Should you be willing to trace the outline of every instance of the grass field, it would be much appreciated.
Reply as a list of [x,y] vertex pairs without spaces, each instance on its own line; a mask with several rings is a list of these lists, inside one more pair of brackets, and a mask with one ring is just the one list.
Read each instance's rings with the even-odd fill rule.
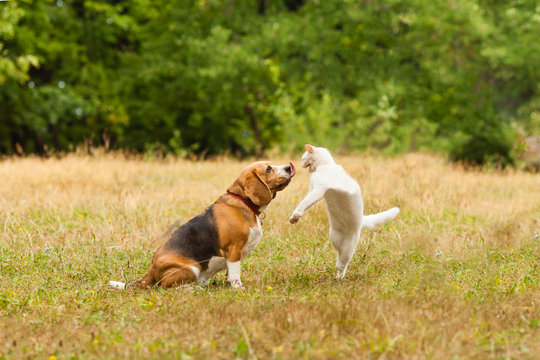
[[[323,202],[315,206],[294,226],[287,221],[297,202],[307,193],[309,181],[307,171],[301,168],[289,187],[279,194],[267,212],[262,240],[241,267],[245,291],[230,290],[223,274],[217,274],[215,283],[204,289],[189,285],[180,289],[114,290],[107,287],[108,280],[132,281],[146,273],[154,250],[161,242],[159,235],[178,219],[188,220],[211,204],[249,163],[225,159],[205,162],[127,160],[118,155],[91,157],[71,155],[61,159],[3,159],[0,164],[0,359],[134,358],[163,359],[237,358],[318,359],[340,358],[493,359],[505,358],[532,359],[540,355],[540,176],[526,173],[465,171],[431,155],[413,154],[390,159],[378,157],[340,157],[336,158],[361,185],[367,214],[399,205],[401,212],[396,220],[364,235],[344,281],[335,281],[335,253],[328,240],[328,222]],[[299,155],[296,159],[279,158],[274,162],[280,164],[292,160],[299,164]]]

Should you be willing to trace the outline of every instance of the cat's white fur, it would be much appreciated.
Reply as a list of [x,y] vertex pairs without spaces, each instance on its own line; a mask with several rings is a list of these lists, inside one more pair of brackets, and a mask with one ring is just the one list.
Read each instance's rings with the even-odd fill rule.
[[341,279],[345,276],[345,272],[359,242],[362,229],[372,229],[376,226],[394,219],[399,214],[399,208],[395,207],[373,215],[363,215],[363,203],[360,186],[345,171],[341,165],[336,164],[329,151],[325,148],[306,145],[306,151],[302,157],[302,166],[309,169],[311,174],[310,181],[310,192],[297,206],[289,220],[293,224],[297,222],[311,206],[324,197],[326,202],[330,225],[330,240],[338,252],[336,265],[337,271],[337,278]]

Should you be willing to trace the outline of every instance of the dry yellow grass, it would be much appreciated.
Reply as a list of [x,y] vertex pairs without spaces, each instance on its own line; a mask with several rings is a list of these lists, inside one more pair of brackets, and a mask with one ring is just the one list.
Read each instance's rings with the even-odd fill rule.
[[[211,204],[228,186],[247,163],[226,159],[203,162],[176,160],[155,161],[127,160],[118,155],[91,157],[71,155],[61,159],[5,159],[0,162],[0,358],[263,358],[507,358],[534,359],[539,353],[540,177],[511,170],[503,173],[468,172],[430,155],[411,154],[391,159],[380,157],[340,157],[336,158],[361,185],[368,214],[398,205],[402,211],[396,220],[372,232],[366,232],[343,282],[334,280],[335,253],[328,241],[326,212],[322,203],[310,210],[297,226],[288,224],[289,215],[308,190],[308,173],[301,168],[291,185],[278,195],[267,212],[262,241],[243,264],[244,291],[230,291],[223,275],[218,275],[214,284],[203,290],[193,287],[171,290],[114,291],[105,286],[108,280],[130,281],[144,275],[162,232],[176,219],[189,219]],[[283,164],[290,159],[280,158],[274,162]]]

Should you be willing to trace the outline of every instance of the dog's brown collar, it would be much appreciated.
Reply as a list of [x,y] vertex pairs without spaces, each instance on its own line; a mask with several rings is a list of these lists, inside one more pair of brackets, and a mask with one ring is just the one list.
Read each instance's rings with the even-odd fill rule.
[[245,204],[256,216],[259,216],[260,214],[264,214],[264,213],[260,211],[258,207],[257,207],[248,199],[246,199],[238,195],[228,192],[227,194],[239,200]]

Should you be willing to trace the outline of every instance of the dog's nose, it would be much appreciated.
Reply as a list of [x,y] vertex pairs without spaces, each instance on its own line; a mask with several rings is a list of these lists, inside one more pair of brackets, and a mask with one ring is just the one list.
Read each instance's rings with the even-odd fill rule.
[[286,172],[290,174],[291,174],[292,170],[291,166],[286,166],[285,169]]

